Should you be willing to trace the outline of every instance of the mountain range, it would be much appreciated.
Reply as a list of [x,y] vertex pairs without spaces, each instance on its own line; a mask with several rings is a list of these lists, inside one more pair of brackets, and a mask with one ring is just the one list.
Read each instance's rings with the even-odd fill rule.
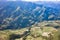
[[28,27],[34,24],[36,24],[43,21],[47,21],[56,20],[60,20],[60,3],[58,2],[54,3],[56,2],[31,2],[17,1],[10,1],[6,2],[8,1],[3,2],[5,1],[2,2],[1,0],[0,5],[0,29],[12,29],[23,28]]

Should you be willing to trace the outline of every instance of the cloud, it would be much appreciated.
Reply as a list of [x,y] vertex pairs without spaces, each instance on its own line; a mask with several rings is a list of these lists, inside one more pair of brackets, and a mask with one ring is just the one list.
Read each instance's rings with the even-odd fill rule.
[[60,1],[60,0],[21,0],[24,1],[32,1],[30,2],[39,1]]
[[60,0],[0,0],[1,1],[25,1],[30,2],[41,1],[60,1]]
[[6,0],[9,1],[18,1],[16,0]]

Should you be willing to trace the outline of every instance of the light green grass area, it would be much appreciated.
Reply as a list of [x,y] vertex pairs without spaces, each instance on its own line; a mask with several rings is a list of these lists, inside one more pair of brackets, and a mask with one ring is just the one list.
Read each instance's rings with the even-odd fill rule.
[[[30,27],[20,29],[10,30],[5,30],[1,31],[0,29],[0,40],[60,40],[60,26],[60,21],[47,21],[43,22],[37,24],[39,25],[34,25]],[[53,28],[57,26],[58,26],[59,28],[55,29],[57,28]],[[30,28],[30,29],[29,30],[29,28]]]
[[[44,27],[43,30],[39,29],[39,27],[32,27],[29,33],[29,35],[27,35],[27,34],[20,38],[14,39],[15,40],[60,40],[60,37],[59,39],[60,36],[59,37],[60,34],[60,29],[58,29],[58,30],[52,27]],[[27,28],[23,28],[23,29],[12,30],[8,30],[0,31],[0,40],[10,40],[9,37],[10,39],[10,35],[15,34],[20,34],[20,35],[24,34],[24,32],[28,30]],[[44,34],[45,32],[45,36]],[[50,34],[49,35],[49,33],[50,33]]]

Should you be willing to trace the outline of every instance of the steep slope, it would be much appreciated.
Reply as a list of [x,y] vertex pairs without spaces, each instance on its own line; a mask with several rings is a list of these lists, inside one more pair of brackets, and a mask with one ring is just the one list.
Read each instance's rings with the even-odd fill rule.
[[[27,2],[19,1],[20,2],[16,1],[14,2],[10,1],[12,2],[0,2],[0,29],[14,29],[27,27],[39,22],[41,22],[45,20],[47,21],[52,20],[60,20],[60,10],[56,8],[53,8],[53,5],[52,7],[48,7],[48,5],[44,4],[47,6],[45,6],[41,4],[36,4],[31,2]],[[58,5],[60,4],[55,4]],[[50,4],[49,3],[49,5],[50,5]]]

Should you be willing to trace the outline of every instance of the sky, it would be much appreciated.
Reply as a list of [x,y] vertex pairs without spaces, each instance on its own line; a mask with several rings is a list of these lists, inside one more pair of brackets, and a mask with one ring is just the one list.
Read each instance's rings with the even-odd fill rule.
[[30,2],[39,1],[60,1],[60,0],[0,0],[1,1],[32,1]]

